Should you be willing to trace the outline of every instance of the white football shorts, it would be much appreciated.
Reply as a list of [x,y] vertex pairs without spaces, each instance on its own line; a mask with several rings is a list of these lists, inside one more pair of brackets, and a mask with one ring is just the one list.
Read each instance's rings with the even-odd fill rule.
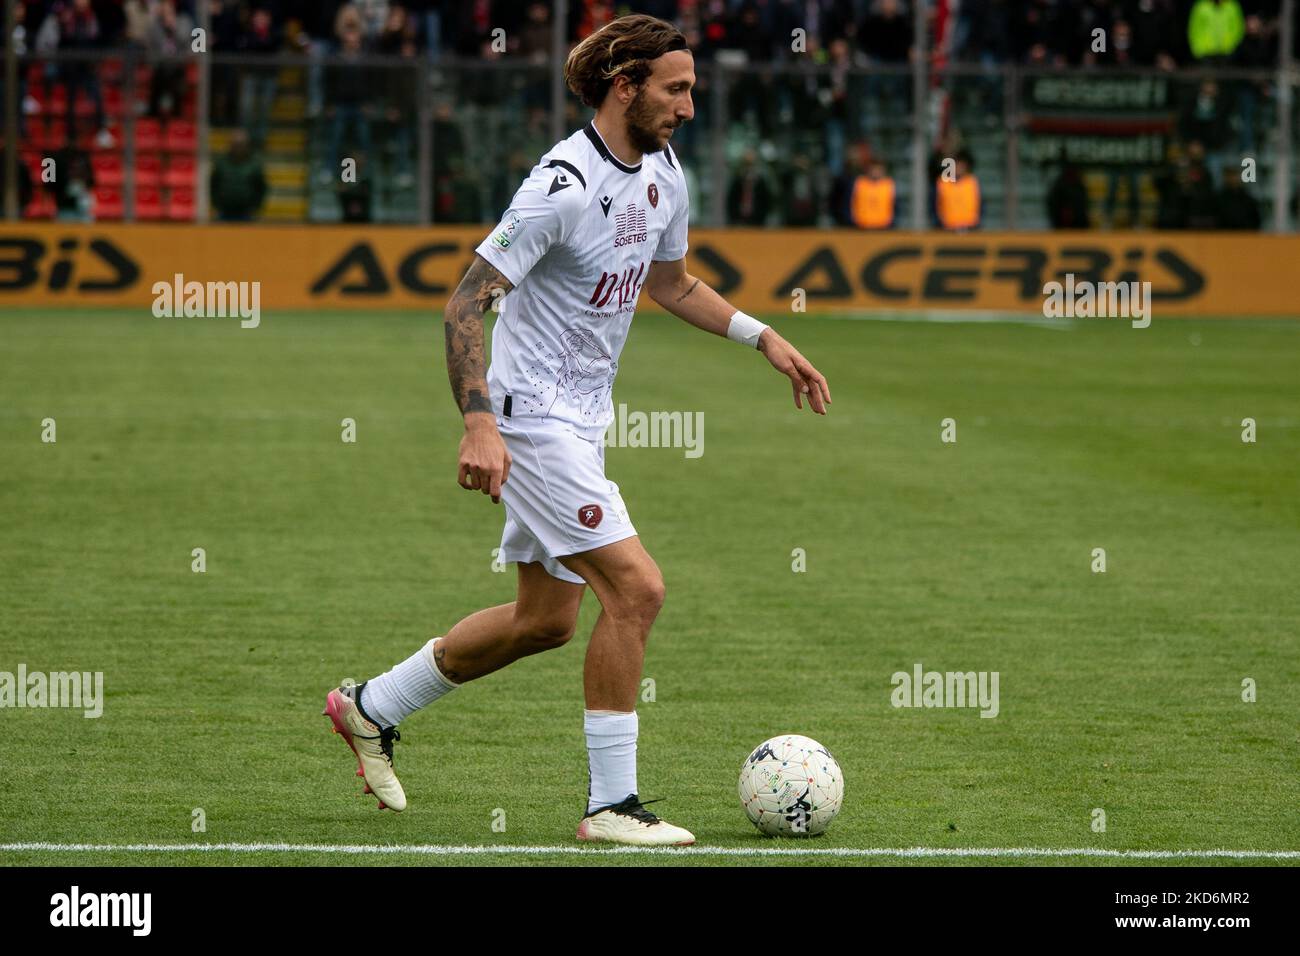
[[636,535],[617,484],[605,477],[605,450],[602,439],[587,440],[559,421],[530,419],[525,423],[497,416],[498,427],[513,461],[500,497],[507,514],[499,553],[502,563],[541,563],[549,574],[561,580],[581,584],[583,579],[562,565],[557,558],[591,550]]

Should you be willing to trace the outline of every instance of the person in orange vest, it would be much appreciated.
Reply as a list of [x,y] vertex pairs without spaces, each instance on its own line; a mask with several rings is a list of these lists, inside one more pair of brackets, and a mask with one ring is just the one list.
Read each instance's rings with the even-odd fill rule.
[[896,211],[896,192],[894,180],[886,175],[884,163],[877,159],[871,161],[866,174],[858,176],[855,181],[850,203],[851,217],[854,225],[861,229],[877,230],[892,228]]
[[955,180],[941,173],[935,183],[935,211],[938,224],[941,228],[951,231],[965,231],[978,228],[981,220],[982,206],[979,181],[973,172],[969,153],[957,157],[955,163]]

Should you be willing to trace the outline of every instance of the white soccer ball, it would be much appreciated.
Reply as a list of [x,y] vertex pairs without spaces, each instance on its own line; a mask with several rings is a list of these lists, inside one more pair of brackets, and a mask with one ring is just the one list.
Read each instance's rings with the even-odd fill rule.
[[758,746],[742,763],[738,787],[740,801],[751,822],[766,835],[807,836],[821,834],[839,811],[843,796],[843,776],[838,763],[826,748],[814,740],[802,735],[788,734],[771,738]]

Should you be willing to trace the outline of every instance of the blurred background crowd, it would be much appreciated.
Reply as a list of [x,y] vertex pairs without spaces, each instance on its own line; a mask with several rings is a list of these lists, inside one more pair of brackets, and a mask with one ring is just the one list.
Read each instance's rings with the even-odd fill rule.
[[[1283,0],[931,0],[924,5],[926,83],[919,118],[911,68],[916,63],[914,9],[906,0],[571,0],[562,30],[570,45],[623,12],[646,12],[678,23],[698,57],[697,119],[679,137],[698,223],[876,228],[907,226],[915,203],[929,226],[958,230],[995,227],[1257,229],[1293,212],[1289,157],[1297,137],[1278,121],[1297,97],[1283,65],[1295,56],[1300,31],[1285,30]],[[187,0],[13,0],[13,48],[21,55],[17,95],[4,95],[18,109],[19,201],[26,218],[194,219],[202,175],[214,219],[492,222],[528,169],[551,143],[549,87],[553,4],[522,0],[210,0],[200,51],[194,41],[203,11]],[[1110,103],[1049,82],[1054,75],[1110,91]],[[917,122],[925,139],[925,190],[916,192]],[[205,109],[197,97],[199,53],[211,56]],[[67,174],[44,183],[40,164],[51,157]],[[570,98],[563,126],[576,127],[582,112]],[[351,180],[338,176],[345,160],[356,168]]]

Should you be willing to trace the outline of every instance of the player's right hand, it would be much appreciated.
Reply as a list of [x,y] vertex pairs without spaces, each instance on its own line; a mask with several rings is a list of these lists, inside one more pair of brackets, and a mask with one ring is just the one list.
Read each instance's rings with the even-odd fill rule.
[[502,484],[506,482],[512,460],[494,420],[491,415],[474,413],[466,416],[466,431],[460,443],[458,483],[466,490],[479,490],[491,496],[493,503],[499,503]]

